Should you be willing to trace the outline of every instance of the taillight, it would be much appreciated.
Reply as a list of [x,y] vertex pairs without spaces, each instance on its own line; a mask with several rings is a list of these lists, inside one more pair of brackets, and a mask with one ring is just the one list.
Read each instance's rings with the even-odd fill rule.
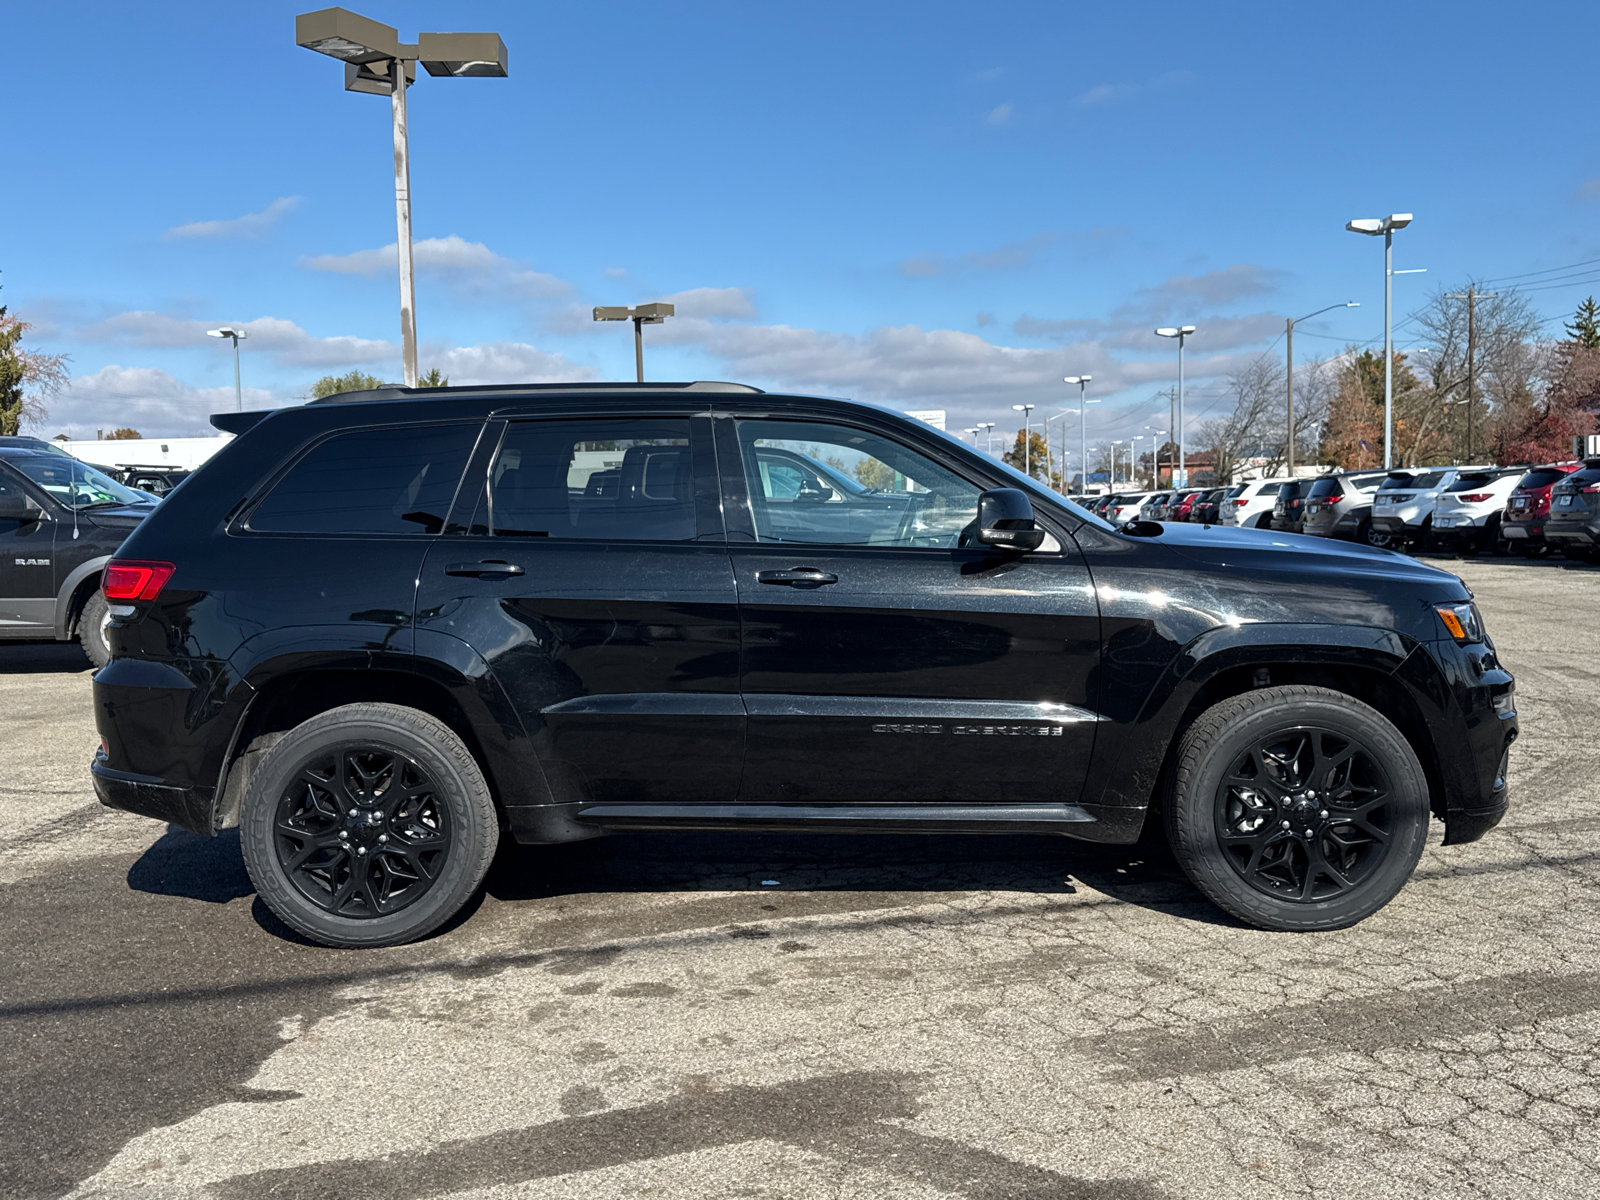
[[109,601],[146,601],[156,599],[167,581],[176,569],[174,563],[159,561],[113,559],[105,566],[102,576],[102,591]]
[[1476,503],[1486,501],[1493,498],[1493,493],[1477,493],[1473,494],[1457,495],[1459,501]]
[[1583,494],[1600,494],[1600,483],[1596,483],[1585,487],[1582,490]]
[[1247,499],[1237,498],[1230,502],[1235,506],[1244,506],[1248,503]]

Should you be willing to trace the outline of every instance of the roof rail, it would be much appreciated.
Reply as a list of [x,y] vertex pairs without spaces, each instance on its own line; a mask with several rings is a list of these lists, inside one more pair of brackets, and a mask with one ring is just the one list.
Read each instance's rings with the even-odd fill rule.
[[534,383],[432,388],[409,388],[397,385],[386,385],[374,389],[341,393],[310,401],[309,404],[321,404],[408,399],[447,399],[453,396],[478,397],[535,392],[576,392],[618,394],[648,394],[669,391],[718,393],[763,394],[763,390],[749,385],[719,381],[693,381],[686,382],[637,383],[613,382]]

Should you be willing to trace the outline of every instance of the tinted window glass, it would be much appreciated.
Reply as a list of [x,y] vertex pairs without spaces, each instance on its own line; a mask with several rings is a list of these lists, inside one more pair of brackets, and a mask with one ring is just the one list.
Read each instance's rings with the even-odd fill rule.
[[1340,481],[1333,479],[1322,479],[1314,481],[1308,494],[1310,498],[1325,497],[1336,497],[1344,494]]
[[1600,481],[1600,468],[1587,468],[1575,472],[1565,477],[1562,483],[1552,490],[1559,491],[1569,490],[1576,491]]
[[1557,481],[1565,477],[1565,472],[1553,469],[1535,469],[1526,473],[1519,482],[1518,487],[1526,489],[1536,489],[1548,487]]
[[924,455],[888,438],[857,428],[818,422],[740,421],[739,440],[759,541],[911,547],[957,547],[967,526],[975,520],[980,489]]
[[500,536],[601,540],[687,541],[696,537],[688,418],[514,422],[508,429],[490,473],[489,503],[482,509],[472,531]]
[[1378,489],[1382,491],[1392,491],[1407,490],[1418,486],[1410,474],[1393,474],[1386,477]]
[[8,463],[46,491],[64,507],[82,509],[131,505],[149,505],[155,502],[149,494],[124,486],[95,468],[66,455],[49,453],[8,456]]
[[332,534],[433,534],[441,531],[457,485],[480,427],[476,423],[358,430],[333,436],[317,444],[291,467],[249,518],[249,528],[257,531]]
[[1493,483],[1499,476],[1494,474],[1484,473],[1463,474],[1449,487],[1448,492],[1453,493],[1474,491]]
[[1432,489],[1438,487],[1445,477],[1444,472],[1428,472],[1413,477],[1411,486],[1420,489]]

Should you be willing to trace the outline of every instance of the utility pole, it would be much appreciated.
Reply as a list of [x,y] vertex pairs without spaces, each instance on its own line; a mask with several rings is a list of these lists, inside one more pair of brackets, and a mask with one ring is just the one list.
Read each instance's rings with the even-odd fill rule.
[[1497,298],[1499,293],[1476,293],[1475,284],[1470,286],[1466,294],[1450,294],[1446,297],[1467,300],[1468,326],[1466,377],[1467,392],[1465,402],[1467,409],[1466,463],[1470,464],[1473,458],[1475,391],[1475,302],[1477,298]]

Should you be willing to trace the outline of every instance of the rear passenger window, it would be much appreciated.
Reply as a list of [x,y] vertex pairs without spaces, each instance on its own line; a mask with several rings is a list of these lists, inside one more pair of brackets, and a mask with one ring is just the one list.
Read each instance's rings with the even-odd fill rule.
[[249,517],[248,528],[254,531],[326,534],[435,534],[441,531],[480,424],[455,423],[450,425],[373,428],[339,434],[320,442],[294,464]]
[[474,521],[473,532],[499,536],[601,540],[688,541],[696,537],[688,418],[656,418],[573,421],[529,421],[510,424],[491,470],[487,498]]

